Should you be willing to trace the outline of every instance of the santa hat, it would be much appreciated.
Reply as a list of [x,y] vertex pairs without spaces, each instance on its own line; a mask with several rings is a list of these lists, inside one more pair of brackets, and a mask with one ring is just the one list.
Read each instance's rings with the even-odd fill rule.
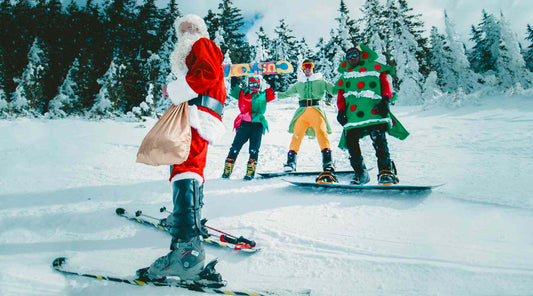
[[199,32],[202,36],[202,37],[209,38],[209,33],[208,35],[207,27],[205,22],[202,18],[197,15],[192,14],[188,14],[186,15],[181,17],[177,17],[174,23],[174,26],[176,33],[179,39],[180,32],[179,28],[182,23],[187,22],[191,23]]
[[248,83],[257,82],[255,83],[260,83],[260,78],[258,77],[250,77]]

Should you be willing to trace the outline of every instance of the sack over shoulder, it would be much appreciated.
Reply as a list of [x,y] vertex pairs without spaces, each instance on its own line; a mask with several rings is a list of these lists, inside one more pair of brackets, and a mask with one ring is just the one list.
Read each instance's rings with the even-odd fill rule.
[[173,103],[169,108],[156,123],[143,140],[137,154],[137,162],[155,166],[162,165],[170,165],[179,164],[185,161],[188,157],[190,151],[191,137],[191,129],[188,116],[188,103],[186,102],[176,106]]

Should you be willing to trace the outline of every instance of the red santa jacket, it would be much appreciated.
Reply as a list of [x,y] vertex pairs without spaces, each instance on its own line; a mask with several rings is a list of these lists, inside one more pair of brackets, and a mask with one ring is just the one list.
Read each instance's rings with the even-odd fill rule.
[[[186,58],[185,62],[188,68],[187,73],[177,73],[178,79],[168,84],[167,88],[167,92],[173,103],[177,105],[198,97],[198,95],[205,95],[214,98],[224,105],[226,97],[226,89],[224,83],[224,74],[222,66],[223,56],[221,51],[217,45],[212,41],[206,38],[201,38],[193,44],[191,51]],[[223,127],[220,115],[204,107],[193,105],[189,105],[189,114],[191,127],[196,129],[201,137],[212,143],[219,135],[223,134]]]

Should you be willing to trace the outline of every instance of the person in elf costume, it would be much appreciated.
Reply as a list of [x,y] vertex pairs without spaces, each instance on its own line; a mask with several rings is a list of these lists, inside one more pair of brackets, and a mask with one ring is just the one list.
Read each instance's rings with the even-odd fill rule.
[[396,98],[391,89],[387,74],[394,75],[394,68],[377,62],[378,54],[363,44],[347,51],[345,59],[337,69],[341,75],[335,86],[338,91],[337,105],[338,109],[337,119],[344,129],[338,146],[343,149],[348,149],[350,156],[350,163],[355,172],[352,184],[360,185],[368,183],[370,179],[360,149],[359,140],[367,135],[371,137],[376,154],[379,172],[378,177],[378,183],[386,185],[395,184],[399,182],[394,162],[391,160],[387,142],[386,133],[402,140],[409,135],[407,131],[390,111],[389,106]]
[[307,59],[302,63],[302,69],[305,75],[305,77],[292,86],[285,92],[278,92],[277,94],[280,99],[296,96],[299,98],[299,106],[294,115],[289,127],[289,132],[293,134],[284,170],[288,172],[296,170],[296,157],[305,134],[311,137],[316,136],[322,153],[322,160],[323,172],[317,177],[316,181],[320,183],[328,183],[337,182],[334,172],[330,142],[328,136],[331,132],[331,128],[328,121],[325,112],[320,108],[320,103],[324,98],[325,94],[333,95],[337,93],[333,84],[329,83],[323,78],[321,73],[313,73],[314,64],[311,60]]
[[140,278],[156,279],[168,276],[177,276],[183,280],[197,280],[201,278],[200,273],[204,271],[205,253],[200,235],[205,235],[205,229],[201,223],[201,209],[203,205],[203,195],[204,173],[208,145],[214,141],[224,128],[221,118],[226,96],[222,64],[223,58],[222,52],[214,42],[208,39],[208,34],[206,25],[202,18],[196,15],[186,15],[176,19],[174,24],[178,41],[170,57],[171,67],[177,79],[163,87],[163,95],[169,97],[174,105],[178,105],[184,102],[188,102],[189,121],[192,131],[190,150],[188,157],[183,163],[171,166],[170,180],[173,192],[173,212],[167,219],[171,235],[170,253],[159,258],[147,268],[140,269],[137,273]]
[[264,115],[268,102],[275,100],[275,95],[272,86],[261,92],[261,82],[259,77],[250,77],[248,81],[248,87],[244,89],[238,86],[233,87],[230,92],[230,96],[238,99],[238,103],[240,114],[234,119],[234,127],[237,131],[226,159],[222,178],[229,178],[232,172],[237,157],[243,145],[249,140],[249,157],[246,174],[243,180],[250,180],[254,178],[262,136],[268,129],[268,123]]

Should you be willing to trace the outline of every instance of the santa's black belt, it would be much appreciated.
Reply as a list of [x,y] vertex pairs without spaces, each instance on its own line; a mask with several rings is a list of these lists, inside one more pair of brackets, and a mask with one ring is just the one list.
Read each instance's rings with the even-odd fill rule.
[[321,100],[316,100],[308,99],[306,100],[300,100],[299,102],[299,106],[302,107],[318,106],[320,101]]
[[220,116],[222,117],[224,105],[218,100],[212,97],[205,95],[199,95],[198,97],[189,101],[189,105],[195,105],[203,107],[211,110],[216,113]]

